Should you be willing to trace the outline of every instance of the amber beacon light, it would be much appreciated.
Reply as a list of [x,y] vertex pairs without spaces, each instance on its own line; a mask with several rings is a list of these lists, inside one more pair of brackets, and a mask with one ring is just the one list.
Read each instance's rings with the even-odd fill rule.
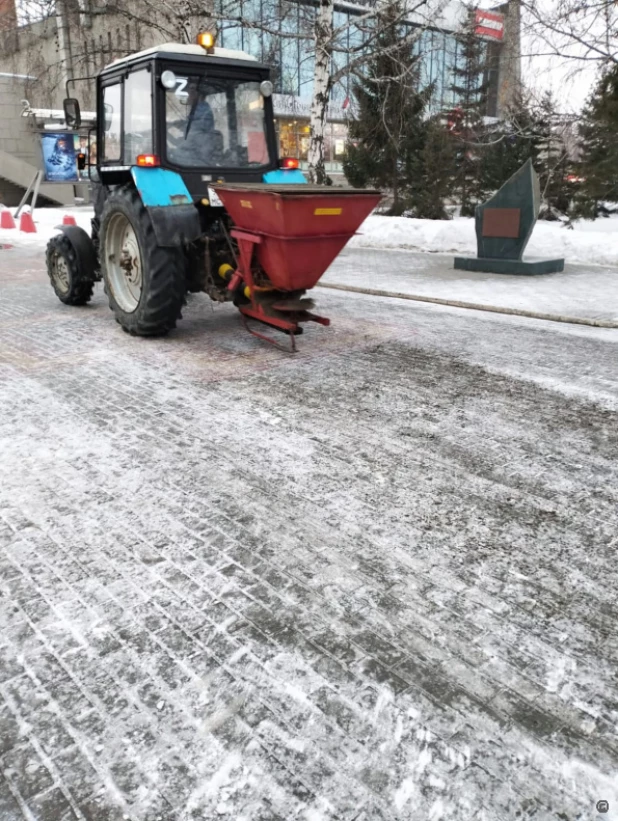
[[215,38],[213,33],[209,32],[202,32],[197,35],[196,42],[209,53],[213,53],[215,42]]

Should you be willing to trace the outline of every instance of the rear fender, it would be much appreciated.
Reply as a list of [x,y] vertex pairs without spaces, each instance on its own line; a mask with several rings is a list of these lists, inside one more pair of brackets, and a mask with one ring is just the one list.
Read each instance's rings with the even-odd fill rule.
[[132,177],[141,199],[149,214],[158,245],[162,247],[180,247],[197,239],[202,233],[197,209],[181,176],[174,171],[160,168],[149,168],[133,166],[131,170]]
[[97,255],[94,244],[91,238],[85,230],[78,226],[72,225],[61,225],[56,227],[67,237],[71,244],[76,255],[78,267],[82,273],[93,281],[99,281],[101,277]]

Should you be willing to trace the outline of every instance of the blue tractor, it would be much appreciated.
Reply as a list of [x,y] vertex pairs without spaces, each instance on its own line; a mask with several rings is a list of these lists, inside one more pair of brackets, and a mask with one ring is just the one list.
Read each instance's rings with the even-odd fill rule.
[[[215,47],[211,34],[203,34],[195,45],[165,44],[120,59],[105,68],[96,78],[97,124],[90,137],[90,177],[93,184],[94,213],[91,236],[77,226],[62,226],[62,233],[52,238],[47,247],[47,268],[54,291],[64,304],[84,305],[92,298],[94,283],[102,279],[115,319],[127,333],[142,336],[162,336],[175,326],[188,292],[206,292],[213,300],[241,305],[248,300],[242,289],[229,288],[238,255],[229,220],[213,184],[305,184],[296,160],[279,162],[269,69],[247,54]],[[77,100],[68,99],[64,101],[67,125],[78,129],[82,121]]]

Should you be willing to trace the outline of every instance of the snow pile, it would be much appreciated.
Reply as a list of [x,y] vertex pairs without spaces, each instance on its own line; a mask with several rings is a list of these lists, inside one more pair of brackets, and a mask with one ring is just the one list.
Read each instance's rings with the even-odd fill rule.
[[[19,217],[15,219],[17,229],[0,229],[0,242],[15,245],[45,246],[50,238],[57,233],[57,226],[61,225],[65,215],[73,216],[78,226],[90,233],[90,222],[93,216],[93,208],[81,206],[68,206],[56,208],[36,208],[33,215],[37,232],[32,234],[23,233],[19,229]],[[15,213],[16,208],[10,208],[11,214]]]
[[[476,255],[476,239],[473,218],[458,218],[448,221],[439,221],[378,216],[370,216],[359,229],[361,235],[351,240],[350,247],[372,247],[388,249],[410,249],[433,253]],[[558,223],[538,222],[526,251],[526,259],[538,257],[546,258],[563,257],[569,262],[615,266],[618,262],[618,217],[593,221],[577,221],[572,231]],[[74,215],[78,225],[90,232],[90,223],[93,213],[92,207],[83,207],[47,208],[36,209],[34,216],[37,234],[25,234],[16,229],[0,229],[0,243],[10,243],[16,245],[45,245],[61,223],[64,214]]]
[[[361,235],[354,238],[350,243],[351,247],[405,248],[434,253],[450,253],[476,256],[477,249],[474,220],[470,218],[458,218],[448,221],[436,221],[398,217],[370,216],[359,229]],[[594,221],[576,221],[572,230],[559,223],[538,221],[524,256],[528,259],[537,257],[548,258],[563,257],[569,262],[618,266],[618,218],[607,218]]]

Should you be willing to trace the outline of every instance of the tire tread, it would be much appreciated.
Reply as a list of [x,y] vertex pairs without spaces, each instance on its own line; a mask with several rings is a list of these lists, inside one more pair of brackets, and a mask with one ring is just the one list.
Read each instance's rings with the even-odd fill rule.
[[[134,187],[127,185],[114,191],[106,201],[101,218],[100,252],[105,292],[108,296],[110,308],[114,313],[117,321],[127,333],[137,336],[163,336],[176,327],[176,322],[182,317],[181,310],[186,291],[184,259],[181,250],[174,248],[164,248],[159,246],[147,211]],[[111,216],[119,210],[129,218],[136,232],[142,255],[144,292],[135,311],[131,313],[124,312],[116,302],[107,280],[105,253],[107,227]]]
[[[90,275],[80,270],[78,265],[77,256],[72,244],[66,235],[62,234],[50,238],[46,250],[46,258],[47,270],[53,290],[60,301],[64,304],[76,306],[86,305],[91,299],[94,291],[94,281]],[[59,291],[51,273],[52,267],[52,259],[55,253],[62,255],[66,261],[69,269],[69,291],[65,294]]]

